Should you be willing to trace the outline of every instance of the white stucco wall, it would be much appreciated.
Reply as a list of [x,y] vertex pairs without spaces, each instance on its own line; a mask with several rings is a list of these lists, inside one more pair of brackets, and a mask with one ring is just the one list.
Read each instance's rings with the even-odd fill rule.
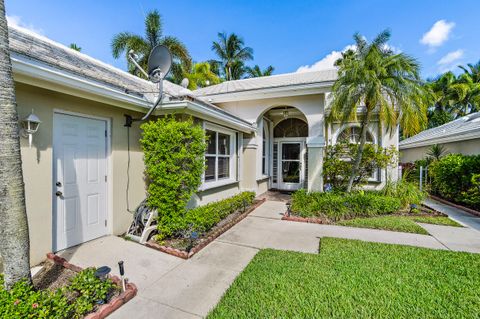
[[[459,141],[448,143],[439,143],[439,145],[443,145],[448,153],[458,153],[466,155],[475,155],[480,154],[480,139],[473,139],[469,140]],[[417,160],[423,159],[426,157],[428,150],[432,145],[424,146],[410,148],[400,148],[400,162],[403,163],[413,162]]]

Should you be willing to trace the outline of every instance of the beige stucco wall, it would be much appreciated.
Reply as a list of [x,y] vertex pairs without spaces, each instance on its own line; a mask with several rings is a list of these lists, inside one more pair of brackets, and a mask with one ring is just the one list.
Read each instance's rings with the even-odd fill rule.
[[[480,154],[480,139],[472,139],[470,140],[458,141],[450,143],[438,144],[443,145],[448,153],[458,153],[466,155],[473,155]],[[413,162],[417,160],[424,159],[428,151],[431,146],[420,146],[422,147],[409,148],[405,148],[400,150],[400,162],[403,163]]]
[[[28,148],[28,142],[25,138],[21,140],[23,165],[26,195],[27,212],[30,230],[31,254],[31,264],[37,264],[45,258],[45,253],[52,251],[52,196],[53,170],[52,157],[53,121],[54,109],[108,118],[111,122],[111,153],[110,157],[111,173],[109,177],[109,193],[108,204],[113,215],[109,217],[109,233],[120,234],[125,232],[131,220],[131,214],[127,211],[125,194],[127,181],[127,130],[124,126],[124,113],[129,113],[135,117],[140,115],[107,105],[55,92],[17,83],[16,88],[19,117],[23,118],[29,114],[33,108],[35,113],[42,121],[38,132],[34,135],[32,148]],[[143,176],[143,156],[140,150],[138,140],[141,134],[137,124],[133,126],[130,133],[131,151],[130,180],[130,191],[129,198],[132,211],[145,196]]]

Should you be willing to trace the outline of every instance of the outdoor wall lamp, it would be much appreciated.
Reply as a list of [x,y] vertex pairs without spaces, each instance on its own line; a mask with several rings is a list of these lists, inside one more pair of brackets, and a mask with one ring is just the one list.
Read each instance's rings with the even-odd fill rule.
[[29,144],[30,149],[32,145],[32,142],[33,134],[37,132],[38,129],[41,122],[37,115],[34,114],[33,110],[32,108],[32,112],[26,117],[22,120],[22,134],[26,139],[28,136]]

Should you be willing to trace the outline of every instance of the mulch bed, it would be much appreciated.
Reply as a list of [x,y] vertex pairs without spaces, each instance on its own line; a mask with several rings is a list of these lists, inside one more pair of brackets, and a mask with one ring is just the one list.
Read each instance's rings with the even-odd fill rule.
[[189,251],[185,248],[189,245],[189,239],[177,239],[179,238],[168,239],[164,241],[164,245],[161,245],[153,240],[149,240],[145,245],[149,247],[180,258],[186,259],[190,258],[222,234],[246,217],[250,213],[266,201],[267,198],[256,200],[243,212],[239,210],[229,215],[222,220],[209,231],[206,233],[201,235],[195,242],[194,246]]
[[[71,264],[67,260],[52,253],[49,253],[43,268],[33,277],[34,286],[39,289],[55,290],[67,285],[72,277],[82,270],[81,267]],[[134,297],[137,293],[137,289],[136,285],[130,282],[126,284],[126,291],[121,291],[121,280],[118,276],[109,275],[109,277],[120,289],[110,296],[108,303],[96,306],[93,311],[84,317],[84,319],[101,319],[105,318]]]
[[480,212],[471,208],[467,207],[454,203],[451,202],[443,198],[435,196],[430,194],[429,196],[433,199],[440,202],[459,209],[476,216],[480,217]]
[[[282,220],[298,222],[320,224],[334,224],[336,223],[327,218],[321,217],[303,217],[295,215],[289,214],[285,212],[282,218]],[[419,205],[420,212],[416,213],[410,213],[407,211],[402,211],[395,213],[387,215],[389,216],[416,216],[420,217],[425,216],[430,216],[445,217],[449,215],[447,215],[435,210],[427,205]],[[380,216],[385,216],[384,214]]]

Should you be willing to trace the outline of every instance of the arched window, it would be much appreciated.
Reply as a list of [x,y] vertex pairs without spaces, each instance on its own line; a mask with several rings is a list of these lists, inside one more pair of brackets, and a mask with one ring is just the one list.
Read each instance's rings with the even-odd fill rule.
[[[343,142],[349,143],[356,144],[360,142],[361,131],[361,127],[347,127],[339,134],[337,139],[337,143],[345,143]],[[374,140],[372,134],[367,130],[366,138],[366,142],[374,144]]]
[[308,126],[306,122],[300,119],[296,118],[289,118],[282,121],[275,126],[274,131],[274,138],[297,137],[308,137]]

